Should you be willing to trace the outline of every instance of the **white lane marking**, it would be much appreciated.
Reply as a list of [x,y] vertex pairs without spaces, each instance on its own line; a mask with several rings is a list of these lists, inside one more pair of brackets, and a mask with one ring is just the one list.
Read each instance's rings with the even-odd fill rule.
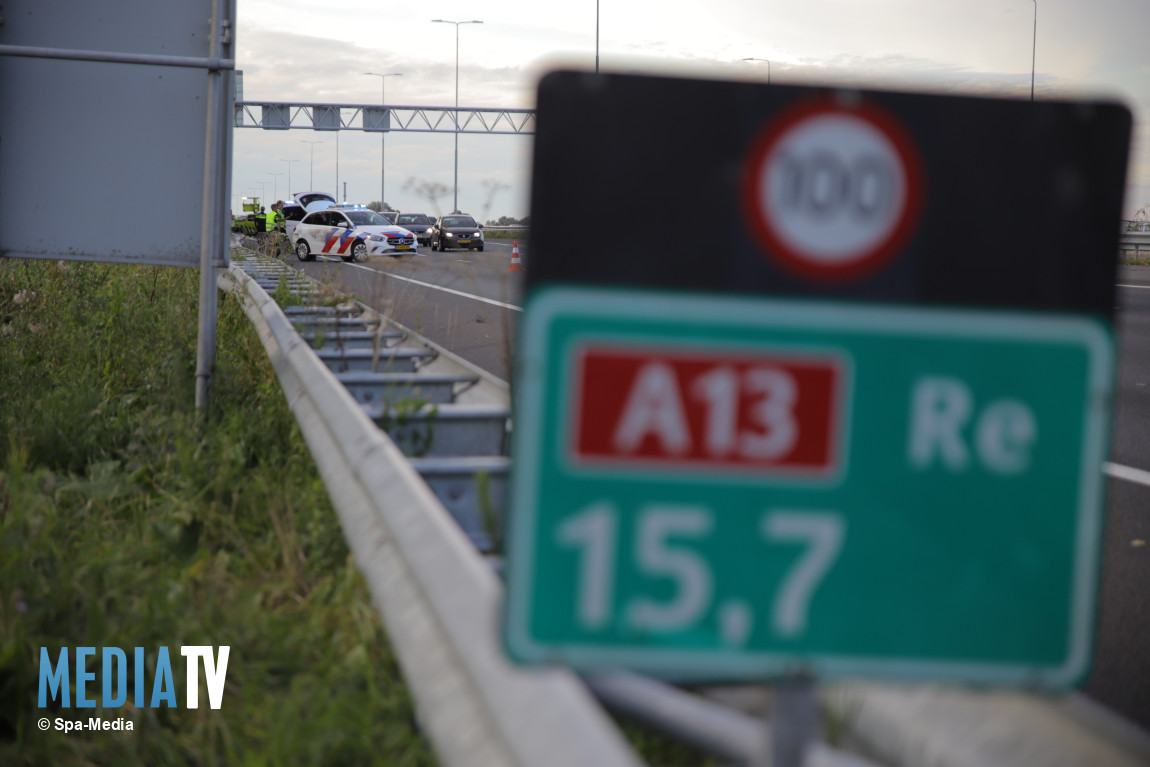
[[363,269],[377,274],[381,273],[390,278],[396,279],[459,296],[471,299],[503,308],[518,311],[523,311],[522,307],[471,294],[405,277],[385,272],[381,272],[359,264],[345,262],[345,266]]
[[[418,285],[486,303],[503,308],[518,311],[523,311],[522,307],[451,289],[393,274],[387,274],[388,277],[405,281]],[[377,271],[356,263],[344,262],[348,266],[375,272]],[[1118,287],[1150,288],[1150,286],[1131,285],[1117,284]],[[325,260],[343,262],[341,259],[321,256]],[[1142,481],[1146,484],[1150,484],[1150,479],[1145,480],[1131,480],[1135,481]],[[1132,472],[1138,472],[1142,470],[1128,469]],[[1150,477],[1150,471],[1142,473]],[[1131,477],[1123,476],[1120,478],[1129,479]],[[1107,466],[1118,466],[1113,464],[1107,464]],[[1116,467],[1122,469],[1126,467]]]
[[1143,470],[1108,462],[1103,465],[1103,472],[1112,477],[1129,481],[1147,486],[1150,486],[1150,471]]
[[[1150,471],[1142,470],[1108,462],[1103,464],[1103,472],[1110,476],[1144,485],[1150,486]],[[393,274],[387,276],[425,287],[472,299],[497,306],[517,311],[524,311],[521,307],[470,294]],[[353,262],[345,265],[375,272],[377,271]],[[1150,286],[1119,285],[1119,287],[1131,287],[1150,288]],[[323,257],[327,260],[335,261],[339,259]]]

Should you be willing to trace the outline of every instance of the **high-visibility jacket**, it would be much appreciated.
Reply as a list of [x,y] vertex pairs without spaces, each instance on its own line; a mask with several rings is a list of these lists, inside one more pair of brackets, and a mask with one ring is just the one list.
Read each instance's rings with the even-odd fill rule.
[[255,215],[256,231],[258,233],[262,233],[268,231],[267,226],[267,212],[261,212]]
[[268,232],[277,231],[281,229],[284,219],[282,213],[275,209],[273,209],[267,213],[266,226]]

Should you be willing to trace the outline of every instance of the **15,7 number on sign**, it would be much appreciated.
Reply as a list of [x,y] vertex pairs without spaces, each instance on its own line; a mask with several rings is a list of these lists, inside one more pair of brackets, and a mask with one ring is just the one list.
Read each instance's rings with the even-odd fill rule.
[[[669,580],[675,584],[669,599],[657,600],[645,595],[635,594],[622,607],[623,628],[643,632],[676,632],[690,629],[704,619],[713,602],[713,576],[707,561],[686,544],[704,540],[712,530],[714,514],[706,507],[652,504],[640,508],[635,518],[633,566],[640,577]],[[757,528],[766,544],[804,547],[775,590],[771,606],[771,626],[774,633],[783,638],[800,637],[806,627],[811,600],[842,549],[846,523],[841,515],[831,512],[809,512],[778,509],[763,513]],[[599,502],[579,511],[557,528],[558,544],[577,549],[580,556],[577,604],[578,619],[584,629],[594,631],[613,623],[615,576],[619,562],[620,516],[612,502]],[[746,601],[729,599],[717,609],[721,635],[728,645],[743,645],[753,628],[753,611]]]

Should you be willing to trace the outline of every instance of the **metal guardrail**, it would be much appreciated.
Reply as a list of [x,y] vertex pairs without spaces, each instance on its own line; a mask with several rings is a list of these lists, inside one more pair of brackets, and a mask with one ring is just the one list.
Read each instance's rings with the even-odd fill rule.
[[[440,759],[448,765],[634,765],[639,763],[628,744],[577,678],[562,669],[526,671],[510,665],[501,651],[497,625],[502,589],[495,572],[455,524],[394,442],[372,423],[367,413],[295,329],[287,315],[248,272],[275,282],[296,279],[284,264],[270,260],[238,261],[220,275],[220,286],[238,296],[263,343],[333,501],[351,549],[383,618],[423,723]],[[381,327],[383,318],[367,316],[367,323]],[[339,310],[315,319],[338,319]]]
[[1123,258],[1129,250],[1134,250],[1134,259],[1139,260],[1141,256],[1140,253],[1143,249],[1150,251],[1150,227],[1145,230],[1124,230],[1120,232],[1119,248]]

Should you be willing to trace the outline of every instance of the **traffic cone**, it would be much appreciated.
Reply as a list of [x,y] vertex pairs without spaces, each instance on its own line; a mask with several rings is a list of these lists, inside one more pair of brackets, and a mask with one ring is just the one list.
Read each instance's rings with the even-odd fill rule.
[[519,254],[519,251],[517,243],[517,239],[513,239],[512,259],[508,272],[517,272],[526,271],[522,264]]

